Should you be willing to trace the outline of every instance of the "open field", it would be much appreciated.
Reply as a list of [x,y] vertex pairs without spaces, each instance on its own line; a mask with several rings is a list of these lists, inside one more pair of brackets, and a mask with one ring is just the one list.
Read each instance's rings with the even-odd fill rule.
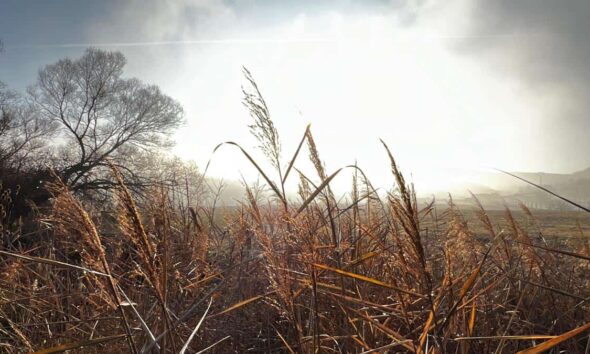
[[[516,221],[520,224],[529,228],[531,234],[538,234],[539,232],[548,240],[559,239],[564,240],[590,237],[590,214],[582,211],[561,211],[531,210],[533,219],[521,210],[515,210],[512,212]],[[472,208],[461,208],[464,215],[473,231],[478,234],[485,234],[485,230],[481,226],[477,219],[476,209]],[[491,210],[487,212],[492,222],[500,227],[506,227],[505,216],[507,212],[498,210]]]

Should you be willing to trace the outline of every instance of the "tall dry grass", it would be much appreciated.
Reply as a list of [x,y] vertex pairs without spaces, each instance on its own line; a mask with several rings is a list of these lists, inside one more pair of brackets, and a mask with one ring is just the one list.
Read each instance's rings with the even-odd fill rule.
[[[507,208],[504,220],[492,220],[474,196],[474,208],[486,234],[476,234],[451,198],[445,211],[433,204],[419,205],[413,185],[406,181],[389,148],[383,143],[394,185],[385,196],[378,194],[357,164],[327,172],[309,126],[291,157],[284,161],[278,133],[262,95],[248,71],[245,103],[254,119],[251,127],[273,171],[264,170],[260,161],[234,141],[224,144],[238,149],[260,173],[269,188],[266,199],[250,186],[238,207],[221,209],[187,197],[180,207],[177,200],[188,186],[153,187],[141,200],[128,190],[118,170],[112,166],[113,179],[117,182],[110,214],[82,202],[56,180],[51,189],[54,196],[51,209],[26,222],[37,222],[36,244],[18,243],[23,221],[10,218],[10,193],[1,196],[2,244],[0,255],[0,351],[11,353],[36,351],[43,353],[70,351],[99,352],[182,353],[186,352],[251,353],[370,353],[403,352],[425,353],[578,352],[588,351],[589,307],[588,243],[556,244],[544,236],[540,224],[521,225]],[[335,178],[346,178],[343,171],[351,171],[352,186],[347,198],[338,200],[329,183]],[[307,176],[296,167],[304,149],[318,176]],[[288,196],[285,186],[289,178],[299,178],[299,199]],[[523,206],[524,213],[532,220],[535,213]]]

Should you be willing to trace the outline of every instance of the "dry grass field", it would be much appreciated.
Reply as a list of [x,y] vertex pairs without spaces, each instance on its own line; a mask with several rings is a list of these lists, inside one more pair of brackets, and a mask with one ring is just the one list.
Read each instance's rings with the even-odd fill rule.
[[[250,189],[241,207],[223,213],[223,224],[213,223],[215,210],[206,206],[188,209],[175,207],[164,189],[154,189],[146,200],[136,201],[120,179],[116,195],[116,233],[103,236],[101,221],[91,206],[82,203],[59,183],[51,187],[54,198],[51,213],[38,215],[40,230],[34,245],[2,250],[0,287],[2,351],[25,352],[48,348],[43,353],[77,350],[81,352],[196,352],[212,345],[211,352],[445,352],[538,352],[551,347],[579,353],[586,347],[586,336],[575,336],[588,327],[588,244],[578,230],[587,231],[589,216],[576,212],[561,213],[541,211],[487,212],[483,209],[433,208],[417,209],[413,193],[392,159],[392,172],[397,180],[396,190],[384,200],[373,199],[369,183],[356,174],[349,207],[337,206],[326,182],[331,178],[319,163],[315,164],[323,183],[315,188],[302,177],[301,201],[294,203],[284,200],[277,184],[275,202],[257,200]],[[5,237],[17,237],[18,225],[5,223]],[[319,162],[318,153],[310,142],[311,160]],[[313,141],[308,130],[306,140]]]
[[[523,226],[528,227],[531,233],[540,233],[553,242],[585,238],[590,235],[590,213],[579,211],[561,211],[539,210],[531,210],[532,217],[521,210],[513,210],[512,213],[516,221]],[[477,209],[465,207],[461,210],[464,214],[468,222],[470,228],[477,234],[485,234],[485,230],[480,226],[477,220]],[[505,218],[506,212],[501,210],[489,210],[487,213],[492,221],[499,227],[506,227]]]

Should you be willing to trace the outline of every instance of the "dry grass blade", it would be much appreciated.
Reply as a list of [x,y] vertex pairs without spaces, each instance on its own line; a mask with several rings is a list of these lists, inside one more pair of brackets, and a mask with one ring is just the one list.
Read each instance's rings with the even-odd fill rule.
[[227,308],[216,314],[210,317],[214,317],[225,314],[232,311],[263,298],[270,294],[265,294],[261,295],[255,296],[232,305]]
[[409,350],[410,352],[415,353],[416,349],[412,341],[405,338],[402,335],[388,327],[382,324],[378,321],[356,310],[349,309],[358,315],[362,319],[368,322],[387,335],[405,348]]
[[366,351],[361,352],[360,354],[364,354],[375,353],[386,352],[385,350],[393,348],[399,346],[403,344],[411,343],[411,340],[405,340],[407,341],[393,343],[377,348],[376,348]]
[[[246,152],[240,145],[236,143],[231,141],[227,141],[218,145],[214,148],[213,153],[215,153],[221,146],[226,145],[231,145],[235,146],[241,150],[244,155],[252,164],[255,167],[278,197],[283,203],[287,203],[284,196],[275,184],[267,175],[249,153]],[[206,173],[207,168],[209,164],[208,163],[205,171]]]
[[578,300],[583,301],[587,301],[588,299],[565,291],[563,290],[551,287],[535,282],[524,279],[519,279],[526,283],[546,290],[554,293],[569,297]]
[[548,339],[552,339],[558,337],[553,335],[510,335],[506,336],[487,336],[465,337],[459,337],[453,339],[456,341],[479,340],[527,340]]
[[[182,323],[184,321],[191,317],[196,308],[207,298],[212,296],[214,292],[218,290],[222,283],[220,283],[208,292],[205,297],[204,297],[199,300],[194,302],[187,311],[177,319],[173,324],[170,329],[166,329],[156,337],[156,341],[160,340],[165,336],[172,330]],[[153,347],[152,343],[145,348],[145,352],[149,352]]]
[[44,349],[37,351],[31,354],[46,354],[59,353],[67,351],[95,345],[102,343],[124,338],[128,335],[125,334],[116,335],[105,337],[93,339],[72,343],[63,344],[49,348]]
[[275,330],[280,339],[283,343],[289,352],[289,353],[294,354],[295,354],[295,352],[288,343],[280,332],[275,328]]
[[[322,289],[318,290],[325,294],[347,301],[359,304],[377,309],[388,312],[392,312],[392,308],[388,307],[384,305],[374,303],[365,299],[360,299],[332,292]],[[323,286],[333,290],[341,290],[341,288],[334,286]],[[322,284],[317,284],[320,285]]]
[[333,173],[324,180],[311,194],[304,202],[299,208],[296,214],[297,215],[299,215],[317,196],[322,190],[328,186],[331,181],[342,169],[343,168],[340,168]]
[[293,167],[295,161],[307,137],[311,124],[308,124],[305,131],[304,135],[301,140],[285,172],[285,175],[283,176],[282,183],[285,183],[290,172]]
[[350,263],[345,266],[347,269],[355,266],[366,261],[367,260],[379,255],[379,253],[377,252],[369,252],[365,254],[364,254],[357,259]]
[[567,251],[559,250],[542,246],[516,241],[517,242],[524,245],[537,248],[542,249],[546,251],[565,255],[581,259],[590,261],[590,257],[577,253]]
[[363,201],[371,198],[371,194],[370,193],[366,193],[364,196],[360,197],[357,199],[351,204],[346,207],[339,212],[335,217],[336,218],[340,217],[340,216],[345,214],[351,209],[357,207]]
[[196,354],[200,354],[204,353],[221,343],[231,337],[229,335],[221,339],[207,347],[195,353]]
[[70,264],[46,258],[30,256],[23,255],[0,250],[0,254],[39,263],[42,263],[55,266],[61,266],[73,269],[75,269],[102,276],[111,277],[107,274],[94,270],[88,268]]
[[376,285],[394,290],[405,294],[414,296],[420,298],[427,298],[424,295],[397,287],[386,283],[379,280],[358,274],[349,272],[336,268],[321,264],[313,263],[313,266],[321,269],[330,271],[352,278],[360,280],[371,283]]
[[470,316],[468,328],[468,334],[470,337],[473,333],[474,328],[475,324],[476,316],[476,301],[473,301],[472,306],[470,313]]
[[590,323],[588,323],[575,329],[560,335],[556,337],[538,345],[518,352],[518,354],[534,354],[541,353],[550,349],[561,343],[570,339],[590,329]]
[[213,301],[213,298],[211,298],[207,308],[206,310],[199,321],[189,337],[181,349],[179,353],[180,354],[184,354],[186,351],[195,334],[196,334],[201,325],[206,317],[209,310]]
[[160,347],[157,342],[153,333],[142,317],[137,310],[132,302],[125,293],[120,286],[116,286],[126,300],[129,305],[138,319],[139,319],[141,325],[145,332],[147,333],[150,340],[156,347],[159,352],[160,348]]

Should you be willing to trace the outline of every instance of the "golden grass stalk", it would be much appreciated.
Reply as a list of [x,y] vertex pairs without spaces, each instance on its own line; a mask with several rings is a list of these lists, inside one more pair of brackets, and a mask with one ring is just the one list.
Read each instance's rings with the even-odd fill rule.
[[[125,328],[129,349],[134,353],[138,352],[136,348],[125,312],[121,306],[121,300],[108,262],[100,236],[94,223],[86,211],[58,177],[55,183],[50,188],[55,197],[53,205],[53,214],[52,218],[58,227],[67,233],[71,233],[78,236],[80,241],[84,242],[88,246],[89,250],[84,250],[83,258],[88,264],[102,267],[102,272],[108,275],[108,286],[111,296],[110,305],[118,309],[120,313],[123,326]],[[102,281],[97,281],[97,285],[101,286]]]

